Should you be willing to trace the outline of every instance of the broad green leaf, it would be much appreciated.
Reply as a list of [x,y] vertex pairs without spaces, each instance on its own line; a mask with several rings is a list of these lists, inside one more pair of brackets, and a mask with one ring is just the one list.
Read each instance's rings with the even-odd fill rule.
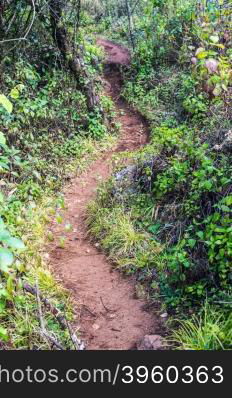
[[11,266],[14,260],[14,256],[13,255],[9,250],[4,248],[0,248],[0,270],[4,272],[8,272],[8,267]]
[[9,112],[7,113],[12,113],[13,107],[12,103],[9,100],[4,94],[0,94],[0,104]]
[[0,145],[6,145],[6,139],[3,133],[0,131]]
[[12,248],[13,249],[25,249],[25,245],[24,244],[20,239],[12,237],[10,237],[4,240],[4,241],[7,245],[8,246]]
[[10,93],[10,97],[14,99],[18,99],[19,98],[19,94],[20,94],[17,88],[13,88]]

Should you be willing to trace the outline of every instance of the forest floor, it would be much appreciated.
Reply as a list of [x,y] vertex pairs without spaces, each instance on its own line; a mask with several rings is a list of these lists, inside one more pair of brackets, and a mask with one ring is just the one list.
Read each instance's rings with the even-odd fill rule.
[[[50,228],[55,238],[49,249],[52,268],[63,284],[70,292],[75,306],[76,318],[73,326],[80,326],[79,332],[86,345],[88,350],[126,350],[135,348],[137,343],[147,334],[156,334],[159,329],[159,319],[154,313],[146,311],[147,301],[136,298],[135,289],[136,281],[132,278],[123,275],[115,269],[104,254],[100,252],[94,243],[90,242],[87,236],[87,227],[85,223],[86,211],[89,202],[94,199],[99,184],[109,178],[112,172],[112,158],[116,153],[134,151],[146,144],[148,140],[148,127],[142,117],[134,111],[120,98],[121,82],[120,74],[113,65],[125,65],[130,63],[130,53],[126,48],[104,39],[98,39],[98,44],[105,49],[107,66],[104,79],[106,94],[112,98],[115,104],[117,116],[117,120],[121,125],[121,134],[116,147],[103,154],[100,158],[90,165],[89,169],[79,176],[73,179],[64,191],[66,207],[62,212],[63,222],[70,223],[73,227],[71,231],[64,233],[64,226],[55,222],[51,224]],[[60,248],[59,241],[61,234],[66,239],[64,247]]]

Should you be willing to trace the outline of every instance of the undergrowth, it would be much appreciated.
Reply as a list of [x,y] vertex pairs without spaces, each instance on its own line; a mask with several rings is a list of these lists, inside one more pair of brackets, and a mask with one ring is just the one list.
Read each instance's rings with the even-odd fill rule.
[[[46,232],[48,224],[52,218],[58,219],[60,207],[65,207],[64,199],[60,192],[65,182],[82,171],[105,150],[115,144],[117,128],[114,123],[114,109],[112,101],[103,94],[100,82],[98,90],[101,95],[101,107],[107,114],[104,124],[101,111],[89,112],[85,96],[77,87],[75,80],[66,69],[62,68],[58,61],[56,66],[40,62],[31,62],[25,57],[21,57],[13,64],[10,56],[2,60],[1,88],[0,107],[1,130],[0,135],[0,269],[0,347],[6,349],[56,349],[53,344],[43,336],[39,319],[37,298],[23,289],[25,283],[38,288],[43,297],[47,298],[68,320],[72,321],[73,313],[69,295],[61,286],[49,269],[49,255],[45,249],[52,237]],[[44,322],[48,332],[66,349],[74,349],[68,330],[63,330],[50,310],[43,305]],[[101,69],[102,52],[92,42],[85,42],[85,60],[92,74]],[[95,68],[92,64],[93,59],[99,63]],[[50,58],[54,54],[50,51]]]
[[[99,190],[97,200],[90,205],[88,219],[89,231],[118,267],[129,274],[135,274],[138,281],[143,285],[152,301],[166,308],[170,316],[179,319],[179,327],[174,334],[174,340],[178,341],[182,349],[231,349],[230,320],[232,276],[232,226],[231,133],[231,40],[225,18],[222,26],[217,21],[217,14],[209,12],[206,16],[199,16],[197,21],[193,20],[189,9],[184,4],[171,11],[166,4],[157,8],[149,24],[147,17],[145,27],[140,19],[142,32],[133,55],[132,68],[124,70],[124,98],[147,118],[150,124],[150,144],[135,154],[123,155],[117,159],[113,178]],[[156,29],[151,30],[155,20]],[[222,333],[218,336],[220,328]]]

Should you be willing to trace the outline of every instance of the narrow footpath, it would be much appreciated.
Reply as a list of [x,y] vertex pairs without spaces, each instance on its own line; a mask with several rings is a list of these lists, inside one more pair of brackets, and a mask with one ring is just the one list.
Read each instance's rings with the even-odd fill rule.
[[87,350],[126,350],[135,348],[137,343],[147,334],[155,334],[158,326],[157,320],[154,314],[145,310],[146,302],[135,297],[135,281],[131,278],[125,276],[116,270],[108,260],[87,237],[87,228],[85,224],[86,208],[89,202],[95,197],[97,188],[100,183],[110,177],[112,156],[117,152],[133,151],[145,145],[148,139],[148,128],[141,116],[130,108],[120,97],[121,83],[120,73],[111,65],[130,65],[130,55],[128,49],[104,39],[99,39],[98,44],[104,48],[106,53],[106,62],[109,67],[105,74],[105,92],[113,98],[117,114],[117,120],[121,125],[121,135],[116,147],[106,152],[97,160],[81,175],[73,179],[64,191],[66,207],[62,214],[64,222],[71,223],[73,227],[72,231],[66,233],[66,241],[64,249],[59,248],[59,237],[64,234],[64,227],[54,221],[50,227],[55,239],[50,248],[50,254],[52,269],[66,288],[70,291],[75,307],[76,315],[75,324],[80,326],[80,337],[85,341]]

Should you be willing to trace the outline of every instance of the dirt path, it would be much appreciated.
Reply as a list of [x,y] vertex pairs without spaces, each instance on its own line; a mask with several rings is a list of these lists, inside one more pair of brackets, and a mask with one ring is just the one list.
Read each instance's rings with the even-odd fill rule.
[[108,40],[105,40],[104,38],[100,38],[97,40],[97,44],[104,48],[107,58],[107,62],[108,64],[127,65],[130,63],[131,58],[130,53],[127,48]]
[[[110,70],[106,75],[106,92],[114,98],[118,115],[118,120],[122,126],[121,137],[116,148],[112,151],[104,154],[99,160],[95,161],[85,173],[74,179],[64,192],[68,208],[63,213],[64,221],[72,224],[74,228],[71,232],[65,233],[67,241],[64,250],[58,247],[59,236],[64,235],[64,227],[54,222],[50,227],[56,239],[52,247],[50,256],[53,269],[63,282],[64,286],[70,290],[76,306],[76,324],[80,326],[81,337],[85,340],[88,350],[126,350],[134,348],[136,343],[146,334],[153,334],[156,328],[154,315],[145,311],[143,308],[146,303],[135,298],[134,281],[114,270],[104,254],[100,253],[94,245],[90,243],[86,237],[85,215],[87,203],[94,198],[97,187],[102,180],[106,180],[111,174],[111,162],[112,156],[115,152],[136,150],[147,142],[147,128],[140,116],[134,112],[119,98],[120,88],[120,76],[118,72]],[[107,54],[107,64],[128,64],[130,60],[129,52],[125,48],[103,39],[99,39],[98,44],[103,46]]]

